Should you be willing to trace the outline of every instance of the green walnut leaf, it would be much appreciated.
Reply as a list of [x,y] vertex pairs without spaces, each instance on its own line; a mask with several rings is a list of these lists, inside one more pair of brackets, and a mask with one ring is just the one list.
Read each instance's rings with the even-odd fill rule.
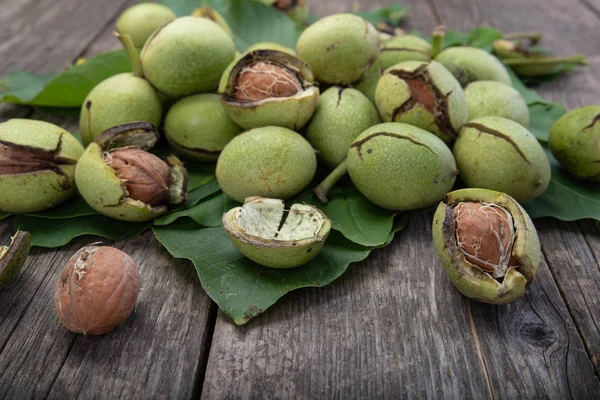
[[142,233],[151,226],[151,222],[135,223],[120,221],[99,215],[95,215],[64,219],[59,219],[39,218],[31,216],[20,215],[16,217],[15,226],[22,230],[30,232],[32,239],[32,245],[41,247],[52,248],[63,246],[76,237],[91,234],[115,240],[122,240],[134,238]]
[[220,188],[216,180],[213,180],[205,185],[192,191],[188,195],[188,201],[184,204],[180,206],[171,208],[168,213],[161,217],[158,218],[153,222],[157,225],[166,225],[171,223],[180,217],[189,216],[188,214],[193,214],[194,210],[199,208],[202,209],[206,199],[215,193],[220,192]]
[[21,71],[13,71],[0,80],[0,101],[9,103],[51,107],[80,107],[88,93],[100,82],[118,73],[131,72],[131,65],[124,51],[112,51],[93,57],[80,64],[72,66],[60,73],[51,75],[36,75]]
[[211,163],[198,163],[192,162],[185,160],[184,165],[188,172],[188,191],[192,191],[209,183],[215,179],[215,164]]
[[295,49],[296,42],[302,30],[291,18],[272,7],[258,1],[238,0],[161,0],[158,2],[171,8],[179,16],[189,15],[197,8],[204,6],[213,8],[220,13],[230,26],[233,32],[237,49],[241,52],[245,51],[251,45],[262,41],[275,42]]
[[361,12],[357,14],[368,21],[372,24],[375,25],[381,22],[385,22],[393,26],[397,26],[407,17],[408,13],[408,7],[397,4],[394,4],[388,7],[377,8],[370,11],[365,12]]
[[495,28],[482,26],[484,27],[475,27],[469,34],[467,42],[467,46],[475,47],[483,49],[487,51],[492,51],[492,46],[494,41],[502,38],[503,36],[502,32]]
[[574,180],[570,175],[561,168],[558,162],[548,150],[547,154],[551,162],[552,170],[552,177],[547,190],[539,197],[525,204],[524,207],[532,218],[549,217],[553,217],[565,221],[573,221],[581,219],[590,218],[600,220],[600,186],[594,183],[585,183]]
[[319,201],[312,191],[313,185],[306,189],[296,198],[289,202],[293,203],[304,202],[317,206],[327,215],[332,222],[332,227],[343,234],[349,240],[360,245],[370,247],[378,247],[386,244],[394,224],[394,212],[377,207],[365,198],[347,178],[328,192],[329,203],[324,204]]
[[95,215],[99,215],[94,209],[90,207],[84,199],[79,195],[77,195],[59,206],[47,211],[30,214],[26,214],[27,216],[48,219],[67,219]]
[[235,207],[241,205],[227,196],[222,191],[205,198],[193,207],[187,207],[186,209],[174,211],[162,217],[155,220],[155,225],[163,226],[168,225],[180,218],[186,217],[190,218],[200,225],[207,227],[218,227],[222,225],[221,219],[224,213]]
[[293,290],[305,287],[321,287],[329,284],[343,274],[350,263],[361,261],[368,256],[371,250],[352,243],[336,232],[332,232],[318,256],[309,263],[297,268],[286,270],[269,269],[256,264],[243,256],[233,245],[222,227],[212,228],[202,228],[192,221],[187,219],[178,221],[168,226],[154,227],[154,232],[157,238],[174,257],[190,259],[196,267],[202,286],[207,293],[236,324],[241,325],[263,312],[284,295]]
[[536,136],[537,139],[542,142],[548,142],[550,129],[553,125],[566,111],[564,107],[556,103],[539,101],[531,103],[528,105],[530,116],[530,120],[529,131]]
[[506,67],[512,82],[512,86],[521,94],[528,105],[538,102],[544,102],[544,100],[539,96],[537,92],[526,87],[520,78],[516,75],[512,69],[507,66]]

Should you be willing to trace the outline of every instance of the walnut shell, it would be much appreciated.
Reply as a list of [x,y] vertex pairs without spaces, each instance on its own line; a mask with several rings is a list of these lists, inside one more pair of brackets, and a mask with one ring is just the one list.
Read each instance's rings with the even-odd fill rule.
[[139,292],[140,280],[139,272],[135,263],[131,257],[122,251],[112,247],[90,245],[82,248],[73,255],[63,270],[57,283],[54,300],[56,313],[64,326],[70,331],[87,335],[100,335],[108,333],[127,319],[134,309]]

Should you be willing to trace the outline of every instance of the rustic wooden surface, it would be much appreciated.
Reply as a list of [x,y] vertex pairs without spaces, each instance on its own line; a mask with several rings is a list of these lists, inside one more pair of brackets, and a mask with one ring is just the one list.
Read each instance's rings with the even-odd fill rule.
[[[0,398],[118,398],[312,398],[597,398],[600,391],[600,228],[596,222],[563,223],[552,219],[536,220],[545,258],[536,281],[524,298],[509,306],[491,306],[465,300],[444,277],[430,241],[431,214],[415,216],[389,247],[374,251],[367,261],[351,266],[344,276],[326,288],[301,290],[291,294],[244,327],[235,327],[216,307],[201,289],[192,264],[186,261],[172,259],[151,234],[114,245],[130,253],[140,266],[143,286],[135,316],[109,336],[88,338],[64,331],[53,312],[52,291],[60,270],[74,251],[94,238],[79,239],[57,251],[35,249],[18,279],[10,286],[0,290]],[[426,31],[443,22],[451,29],[469,29],[486,23],[506,31],[544,31],[546,46],[563,54],[586,53],[591,65],[539,89],[546,98],[563,102],[570,108],[600,102],[600,47],[597,30],[600,25],[600,0],[426,0],[404,0],[411,8],[408,26]],[[116,16],[135,0],[108,0],[93,2],[70,0],[2,0],[0,18],[0,76],[17,67],[44,74],[63,68],[77,59],[119,47],[111,34]],[[28,108],[0,105],[0,121],[22,116],[53,121],[74,132],[77,122],[71,118],[52,117]],[[353,1],[314,1],[312,10],[319,16],[351,9]],[[7,241],[11,228],[8,222],[1,222],[0,238]],[[366,9],[394,1],[361,1]]]

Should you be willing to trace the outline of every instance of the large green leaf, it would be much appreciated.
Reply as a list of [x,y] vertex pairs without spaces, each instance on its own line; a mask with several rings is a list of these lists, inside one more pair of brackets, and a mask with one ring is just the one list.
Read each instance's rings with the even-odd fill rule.
[[191,162],[186,160],[184,163],[189,175],[188,180],[188,190],[192,191],[198,188],[207,184],[215,179],[215,163],[199,163]]
[[158,2],[173,9],[178,16],[188,15],[198,7],[205,6],[215,9],[224,17],[232,29],[238,51],[244,51],[252,44],[265,41],[276,42],[295,49],[297,39],[301,32],[301,28],[291,18],[272,7],[258,1],[248,0],[162,0]]
[[551,162],[552,168],[552,177],[550,183],[546,192],[536,199],[525,204],[524,207],[532,218],[549,217],[553,217],[565,221],[571,221],[588,218],[592,218],[600,220],[600,186],[593,183],[583,183],[575,180],[561,168],[558,162],[548,150],[547,154]]
[[329,201],[326,205],[319,201],[312,191],[312,186],[303,191],[293,202],[304,202],[317,206],[329,217],[332,222],[333,229],[340,231],[345,237],[353,242],[364,246],[373,247],[384,245],[387,241],[392,230],[395,213],[376,206],[367,200],[348,179],[344,179],[335,186],[328,194]]
[[548,140],[550,130],[553,125],[566,111],[560,104],[547,102],[534,102],[528,105],[530,116],[530,120],[529,131],[534,134],[539,141],[547,142]]
[[523,97],[528,105],[539,102],[544,102],[544,100],[539,96],[537,92],[533,90],[526,87],[519,77],[515,74],[513,70],[506,66],[508,72],[511,78],[512,85]]
[[81,64],[72,66],[63,72],[57,74],[44,76],[36,75],[21,71],[13,71],[0,81],[0,101],[11,103],[53,107],[80,107],[88,93],[100,82],[118,73],[131,72],[131,65],[124,51],[113,51],[93,57]]
[[408,8],[399,4],[394,4],[388,7],[377,8],[369,11],[363,12],[357,14],[374,25],[375,25],[381,22],[386,22],[393,26],[398,26],[406,17],[408,13]]
[[352,243],[333,230],[322,250],[314,260],[304,266],[287,270],[279,270],[262,267],[241,255],[233,245],[222,227],[212,228],[202,228],[192,221],[187,219],[178,221],[168,226],[153,227],[156,237],[174,257],[189,259],[194,263],[204,290],[237,325],[244,324],[274,304],[280,297],[293,290],[305,287],[321,287],[327,285],[344,273],[350,263],[361,261],[367,257],[370,250]]
[[196,205],[183,210],[178,210],[170,213],[156,220],[154,225],[169,225],[179,218],[186,217],[190,218],[200,225],[207,227],[216,227],[221,226],[222,215],[227,211],[234,207],[239,206],[239,204],[224,194],[222,191],[204,199]]
[[0,212],[0,220],[2,220],[6,218],[11,215],[10,213],[2,212]]
[[15,228],[30,232],[32,239],[32,245],[51,248],[63,246],[76,237],[90,234],[116,240],[123,240],[133,238],[139,235],[151,226],[151,222],[137,223],[123,222],[99,215],[88,216],[65,219],[51,219],[20,215],[16,219]]
[[49,219],[65,219],[81,217],[93,215],[99,215],[96,211],[90,207],[80,195],[76,195],[71,199],[56,207],[47,211],[30,214],[26,214],[26,216]]

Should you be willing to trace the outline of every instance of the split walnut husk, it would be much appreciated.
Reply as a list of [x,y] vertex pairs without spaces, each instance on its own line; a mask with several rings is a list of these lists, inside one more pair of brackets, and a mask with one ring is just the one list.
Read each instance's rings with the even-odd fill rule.
[[232,68],[226,81],[224,79],[219,90],[222,95],[221,101],[227,113],[231,119],[244,129],[267,126],[279,126],[288,128],[296,131],[305,125],[311,117],[317,105],[319,97],[319,90],[314,84],[314,76],[309,66],[305,63],[291,54],[274,50],[255,50],[242,57]]
[[71,134],[58,126],[46,122],[21,119],[12,119],[0,125],[0,211],[12,213],[31,213],[46,210],[64,202],[76,193],[74,178],[75,165],[83,152],[83,147]]
[[0,287],[4,286],[9,281],[17,275],[26,261],[31,247],[31,235],[27,232],[18,230],[12,238],[10,244],[7,246],[0,246]]
[[234,208],[223,215],[223,225],[228,235],[238,250],[247,257],[261,265],[273,268],[284,269],[297,267],[307,263],[319,253],[331,229],[331,222],[323,212],[314,206],[303,204],[293,204],[286,216],[284,200],[258,197],[248,197],[243,206]]
[[529,216],[516,201],[504,193],[481,189],[464,189],[448,193],[438,207],[435,214],[432,228],[435,247],[446,275],[462,294],[477,301],[496,304],[510,303],[525,294],[527,286],[533,282],[541,259],[541,251],[539,239],[535,228]]
[[[168,205],[176,205],[184,203],[187,199],[187,172],[180,160],[174,156],[169,156],[164,160],[142,149],[149,145],[149,141],[141,140],[138,145],[105,149],[95,142],[90,144],[77,164],[75,178],[79,191],[88,204],[97,211],[112,218],[128,221],[146,221],[151,220],[165,213]],[[149,139],[144,135],[124,136],[128,138]],[[127,141],[128,144],[136,141]]]

